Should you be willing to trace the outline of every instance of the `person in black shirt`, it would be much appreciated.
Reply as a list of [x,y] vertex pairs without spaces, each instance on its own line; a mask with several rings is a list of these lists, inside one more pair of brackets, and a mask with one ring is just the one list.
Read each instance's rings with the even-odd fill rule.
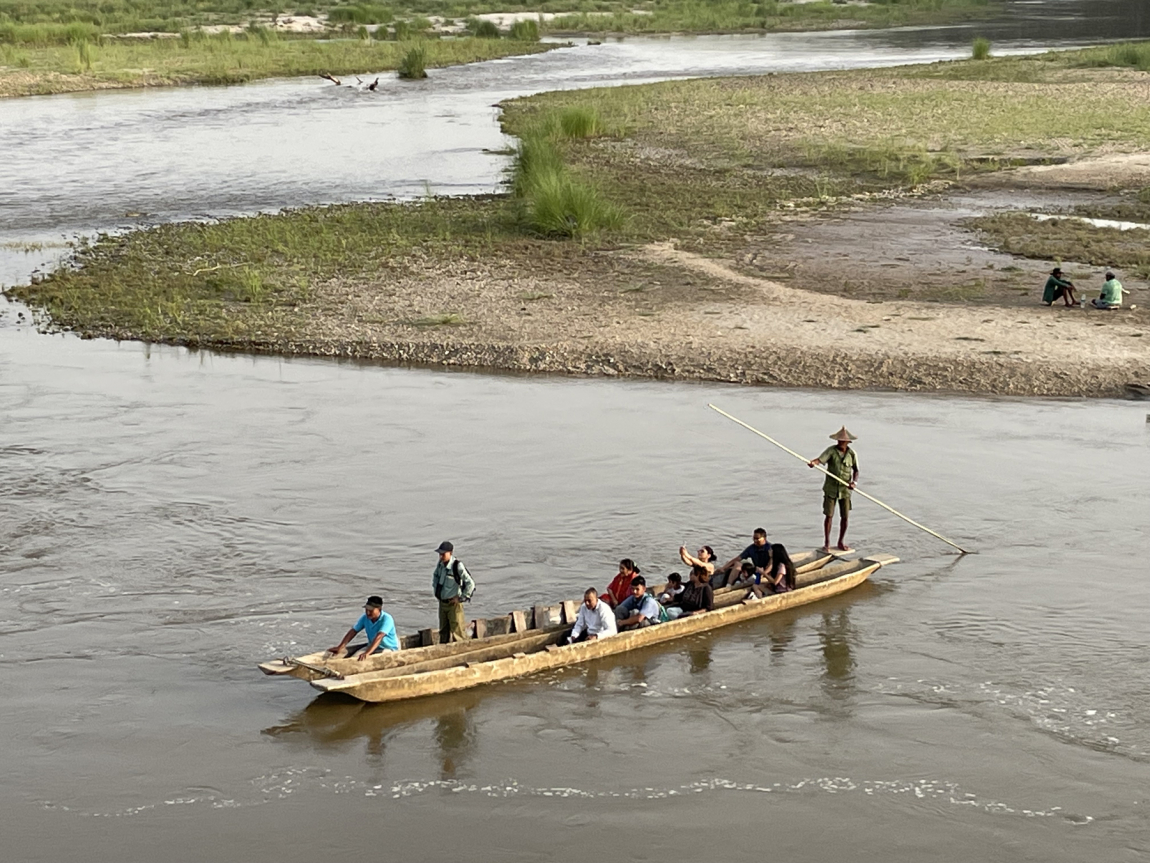
[[696,565],[692,567],[688,585],[684,589],[672,602],[666,609],[668,617],[673,620],[701,612],[713,610],[714,606],[713,591],[709,583],[710,575],[703,566]]
[[765,529],[760,527],[754,530],[751,545],[716,571],[715,585],[721,587],[727,584],[734,584],[739,578],[743,560],[750,560],[755,566],[755,575],[760,575],[771,562],[771,548]]

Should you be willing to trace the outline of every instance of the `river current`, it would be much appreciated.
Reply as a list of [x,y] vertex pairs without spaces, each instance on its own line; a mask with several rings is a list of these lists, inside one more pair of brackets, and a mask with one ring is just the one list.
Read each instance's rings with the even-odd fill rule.
[[[488,375],[235,356],[37,334],[12,306],[0,317],[0,751],[0,821],[7,860],[239,859],[289,861],[369,854],[382,859],[727,859],[1142,860],[1149,852],[1146,790],[1150,785],[1150,648],[1147,644],[1150,440],[1145,407],[1131,402],[980,399]],[[752,40],[634,40],[440,73],[424,99],[393,94],[392,120],[354,94],[295,80],[237,87],[0,102],[4,232],[10,242],[119,227],[127,211],[174,219],[410,192],[491,189],[501,171],[492,102],[523,91],[612,80],[595,56],[620,64],[619,80],[799,67],[862,65],[962,54],[970,30],[781,37],[766,57]],[[437,542],[451,538],[481,585],[469,614],[487,615],[605,585],[623,555],[657,575],[675,567],[677,546],[709,543],[730,557],[758,525],[797,551],[820,542],[820,479],[796,461],[705,408],[711,401],[811,456],[843,422],[857,435],[864,489],[979,553],[964,557],[861,500],[849,536],[860,549],[903,558],[849,595],[687,641],[479,691],[389,707],[317,698],[304,683],[262,678],[256,662],[335,643],[368,593],[381,592],[404,632],[433,623],[430,580]],[[261,110],[275,104],[294,132],[267,132],[286,161],[252,155]],[[1057,29],[1068,40],[1119,35],[1068,13]],[[400,155],[364,159],[375,116]],[[39,252],[8,248],[6,279],[25,279]],[[423,151],[393,114],[414,118],[424,105]],[[72,182],[71,202],[53,196],[47,166]],[[21,134],[52,157],[19,154]]]

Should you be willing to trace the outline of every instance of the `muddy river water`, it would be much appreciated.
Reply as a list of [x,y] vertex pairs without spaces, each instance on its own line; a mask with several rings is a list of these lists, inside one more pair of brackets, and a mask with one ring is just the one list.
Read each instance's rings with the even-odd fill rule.
[[[1140,860],[1150,853],[1150,646],[1146,640],[1150,599],[1150,427],[1138,403],[976,399],[499,376],[230,356],[39,335],[9,306],[0,317],[0,821],[4,860],[186,860],[447,859]],[[424,139],[443,161],[364,154],[374,123],[401,150],[413,137],[352,102],[353,94],[287,81],[222,90],[106,94],[1,103],[3,232],[11,239],[117,227],[126,211],[175,218],[416,191],[490,188],[499,174],[491,101],[513,93],[576,82],[574,71],[554,71],[588,48],[471,69],[483,101],[445,71],[427,98]],[[759,524],[796,550],[819,541],[819,479],[797,462],[705,409],[710,400],[811,455],[842,422],[857,434],[864,488],[979,552],[959,560],[935,541],[860,500],[850,534],[858,547],[904,558],[848,596],[675,644],[477,692],[388,707],[316,698],[303,683],[262,678],[254,663],[337,641],[367,594],[380,591],[404,631],[432,624],[432,547],[451,537],[481,585],[470,613],[483,616],[605,584],[623,555],[660,574],[674,567],[677,546],[709,543],[730,556]],[[747,41],[628,42],[603,49],[640,56],[623,74],[654,79],[674,68],[757,72]],[[778,46],[842,43],[826,65],[873,64],[881,51],[962,52],[970,32],[791,37]],[[280,136],[270,119],[262,145],[282,158],[256,158],[255,126],[269,103],[300,133]],[[1044,39],[1120,35],[1067,13]],[[5,279],[23,278],[38,253],[8,248]],[[51,161],[8,146],[37,128]],[[51,170],[82,183],[65,201],[43,176]],[[121,146],[102,150],[92,129],[122,130]],[[204,150],[228,135],[235,146],[210,160]],[[1047,3],[1049,15],[1089,4]]]

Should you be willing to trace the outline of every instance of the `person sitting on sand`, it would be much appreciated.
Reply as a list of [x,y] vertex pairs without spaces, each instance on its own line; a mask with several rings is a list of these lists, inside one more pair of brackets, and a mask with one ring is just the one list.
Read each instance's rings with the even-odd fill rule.
[[659,595],[658,600],[661,604],[666,605],[677,597],[683,592],[684,588],[681,574],[677,572],[669,574],[667,583],[662,593]]
[[770,559],[770,546],[765,529],[760,527],[754,530],[751,544],[738,555],[730,560],[716,571],[712,583],[712,587],[717,588],[726,585],[728,581],[736,578],[745,560],[750,560],[754,565],[755,571],[760,574]]
[[713,589],[709,583],[710,575],[703,567],[693,566],[691,572],[689,583],[682,592],[666,610],[668,618],[672,620],[706,611],[711,611],[714,607]]
[[364,609],[364,613],[337,646],[330,648],[328,653],[340,655],[358,632],[364,632],[368,640],[368,645],[357,645],[349,649],[343,658],[350,658],[358,652],[357,660],[363,661],[370,655],[384,651],[395,651],[400,649],[396,628],[392,616],[382,610],[382,598],[376,595],[368,596]]
[[661,609],[659,604],[654,597],[646,593],[646,581],[641,575],[635,575],[631,582],[632,595],[618,605],[615,611],[617,628],[620,632],[642,628],[658,623],[660,619]]
[[1091,305],[1096,309],[1111,310],[1121,308],[1123,295],[1131,293],[1124,288],[1113,272],[1106,272],[1105,279],[1099,298],[1092,300]]
[[851,492],[855,487],[859,474],[857,454],[848,445],[857,438],[843,427],[829,438],[838,442],[809,462],[807,466],[826,465],[828,475],[823,485],[824,537],[824,550],[830,551],[830,535],[836,503],[840,511],[840,528],[837,551],[853,551],[845,542],[845,537],[851,505]]
[[751,587],[752,593],[757,597],[788,592],[796,588],[796,569],[785,547],[780,544],[773,544],[772,549],[772,563],[762,577],[760,582]]
[[1062,279],[1062,270],[1056,267],[1052,271],[1046,282],[1043,293],[1042,302],[1049,307],[1057,300],[1061,298],[1066,306],[1077,306],[1081,304],[1074,296],[1075,287],[1071,281]]
[[633,560],[626,558],[620,561],[617,574],[599,598],[613,608],[617,606],[631,596],[631,587],[633,578],[639,574],[640,570]]
[[610,607],[604,602],[600,601],[594,587],[585,592],[583,601],[568,639],[569,644],[595,640],[617,634],[616,618]]

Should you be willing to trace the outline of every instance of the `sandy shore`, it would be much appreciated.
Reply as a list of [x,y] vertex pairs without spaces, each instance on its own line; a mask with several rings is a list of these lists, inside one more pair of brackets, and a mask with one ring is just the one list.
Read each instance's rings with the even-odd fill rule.
[[[740,272],[731,265],[660,244],[605,256],[594,272],[527,272],[513,265],[465,263],[414,272],[386,284],[336,282],[323,286],[310,312],[307,334],[218,346],[280,353],[343,357],[388,362],[497,369],[512,371],[723,381],[760,385],[1052,396],[1109,396],[1121,394],[1125,383],[1150,379],[1150,337],[1146,337],[1148,319],[1141,310],[1108,313],[1028,305],[1008,308],[907,301],[860,300],[808,291]],[[453,323],[427,324],[429,308]]]

